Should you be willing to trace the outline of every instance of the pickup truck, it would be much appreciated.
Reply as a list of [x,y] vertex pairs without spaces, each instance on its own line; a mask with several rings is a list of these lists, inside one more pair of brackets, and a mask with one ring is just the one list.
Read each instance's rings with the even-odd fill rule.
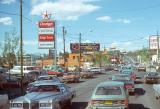
[[154,84],[153,87],[154,92],[156,99],[160,99],[160,84]]

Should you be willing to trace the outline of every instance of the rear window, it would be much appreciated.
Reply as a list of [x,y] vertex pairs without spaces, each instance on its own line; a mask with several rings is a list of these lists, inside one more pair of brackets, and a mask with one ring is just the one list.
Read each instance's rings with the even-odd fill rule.
[[120,87],[116,86],[112,87],[114,86],[108,86],[106,87],[98,87],[98,89],[96,91],[96,95],[122,95],[122,91]]

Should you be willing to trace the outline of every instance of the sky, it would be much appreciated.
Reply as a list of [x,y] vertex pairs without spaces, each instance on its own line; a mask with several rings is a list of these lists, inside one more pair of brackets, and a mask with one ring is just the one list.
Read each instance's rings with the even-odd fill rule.
[[[25,53],[48,53],[48,49],[38,49],[38,27],[37,25],[38,21],[42,20],[42,14],[46,12],[46,11],[52,15],[51,19],[56,20],[56,30],[57,46],[58,52],[63,51],[63,46],[62,27],[64,26],[67,32],[66,37],[66,50],[70,52],[70,43],[77,42],[79,41],[79,33],[83,34],[82,35],[82,42],[100,43],[101,49],[106,48],[113,46],[117,46],[117,49],[129,51],[140,49],[144,47],[148,47],[149,43],[148,40],[150,35],[155,35],[160,29],[160,13],[159,15],[160,9],[160,0],[23,0],[23,37],[24,49]],[[4,33],[10,31],[14,28],[16,29],[18,38],[20,35],[20,18],[19,14],[20,10],[20,6],[19,0],[0,0],[0,40],[2,45],[4,41]]]

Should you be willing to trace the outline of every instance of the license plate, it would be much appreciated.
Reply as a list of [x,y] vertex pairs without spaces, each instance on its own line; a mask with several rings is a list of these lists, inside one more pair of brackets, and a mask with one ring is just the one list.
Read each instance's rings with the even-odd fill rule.
[[112,105],[113,104],[112,100],[108,100],[103,103],[107,105]]

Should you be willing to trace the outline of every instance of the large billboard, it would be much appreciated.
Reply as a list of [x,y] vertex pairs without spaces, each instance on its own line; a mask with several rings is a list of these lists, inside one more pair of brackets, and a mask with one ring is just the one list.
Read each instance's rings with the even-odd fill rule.
[[98,43],[81,43],[81,47],[80,44],[78,43],[71,43],[70,46],[71,52],[74,53],[78,53],[80,51],[80,47],[81,48],[81,52],[88,52],[99,51],[100,49],[100,44]]
[[155,50],[159,48],[158,45],[159,47],[158,41],[159,43],[158,39],[159,41],[159,37],[155,36],[150,36],[149,39],[149,47],[151,50]]
[[55,29],[55,22],[49,19],[44,19],[46,20],[39,21],[38,25],[39,29],[38,41],[39,43],[38,42],[39,48],[44,49],[49,49],[54,48],[55,34],[54,36],[55,31],[54,33]]

